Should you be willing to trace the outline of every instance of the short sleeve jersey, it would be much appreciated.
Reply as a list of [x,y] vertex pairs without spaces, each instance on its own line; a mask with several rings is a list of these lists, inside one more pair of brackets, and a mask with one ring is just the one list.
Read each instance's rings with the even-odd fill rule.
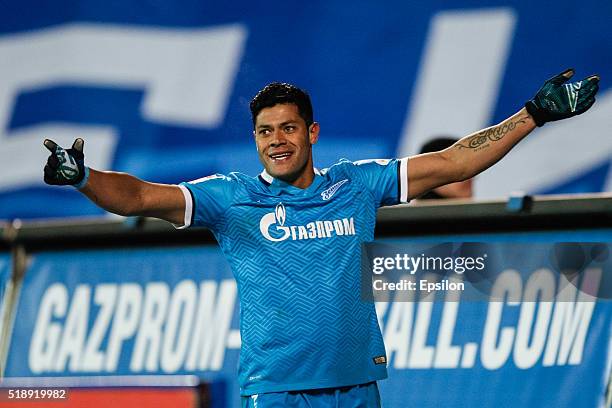
[[407,160],[367,160],[355,162],[342,160],[329,168],[316,172],[313,183],[307,189],[300,189],[273,178],[264,172],[255,178],[238,173],[210,176],[179,185],[186,198],[185,226],[205,226],[212,230],[230,264],[238,286],[240,305],[241,348],[239,370],[239,382],[242,395],[354,385],[387,378],[385,350],[373,303],[362,301],[360,269],[361,244],[373,240],[377,207],[407,202]]

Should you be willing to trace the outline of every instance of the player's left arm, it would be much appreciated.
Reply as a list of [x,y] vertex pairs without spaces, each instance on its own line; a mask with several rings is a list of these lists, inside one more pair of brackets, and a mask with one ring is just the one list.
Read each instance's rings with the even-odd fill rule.
[[415,198],[434,188],[447,184],[468,179],[487,169],[502,158],[521,140],[537,127],[547,122],[558,120],[581,114],[590,108],[595,101],[595,95],[598,89],[599,76],[594,75],[574,83],[565,83],[574,73],[573,69],[569,69],[546,81],[535,97],[526,103],[525,107],[507,119],[498,124],[471,134],[459,140],[452,146],[442,151],[417,155],[409,158],[407,175],[408,179],[408,198]]

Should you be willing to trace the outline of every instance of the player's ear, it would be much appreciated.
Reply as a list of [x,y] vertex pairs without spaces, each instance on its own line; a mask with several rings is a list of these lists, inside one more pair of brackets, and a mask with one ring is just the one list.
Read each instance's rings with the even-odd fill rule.
[[316,122],[314,122],[310,125],[309,130],[309,140],[311,145],[313,145],[317,143],[319,135],[320,129],[320,125]]
[[256,133],[254,129],[252,132],[254,143],[255,141],[255,146],[258,153],[259,153],[259,146],[257,142]]

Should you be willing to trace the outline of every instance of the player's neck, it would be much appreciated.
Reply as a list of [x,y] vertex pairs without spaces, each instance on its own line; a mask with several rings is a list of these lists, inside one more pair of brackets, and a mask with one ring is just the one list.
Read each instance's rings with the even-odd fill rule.
[[314,180],[315,175],[315,171],[311,157],[298,174],[288,178],[279,177],[278,179],[297,188],[304,189],[308,188],[312,184]]
[[286,181],[293,186],[301,189],[305,189],[309,187],[313,183],[315,174],[314,173],[314,169],[310,165],[298,178],[293,181]]

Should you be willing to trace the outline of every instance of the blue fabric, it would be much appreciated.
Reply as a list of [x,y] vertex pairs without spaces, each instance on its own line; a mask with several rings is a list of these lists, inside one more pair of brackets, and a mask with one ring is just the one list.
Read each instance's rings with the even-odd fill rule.
[[398,204],[398,160],[382,160],[357,163],[343,160],[317,174],[311,186],[303,190],[275,179],[253,178],[237,173],[226,176],[214,176],[182,184],[190,190],[194,200],[193,224],[211,228],[231,266],[237,281],[241,305],[240,322],[242,343],[239,374],[241,395],[355,385],[387,378],[386,364],[374,358],[386,355],[373,303],[361,301],[360,280],[361,243],[373,240],[377,209],[381,204]]
[[242,408],[327,408],[331,407],[338,408],[381,408],[380,396],[376,382],[349,387],[304,391],[285,392],[275,393],[259,394],[246,397],[242,397]]

